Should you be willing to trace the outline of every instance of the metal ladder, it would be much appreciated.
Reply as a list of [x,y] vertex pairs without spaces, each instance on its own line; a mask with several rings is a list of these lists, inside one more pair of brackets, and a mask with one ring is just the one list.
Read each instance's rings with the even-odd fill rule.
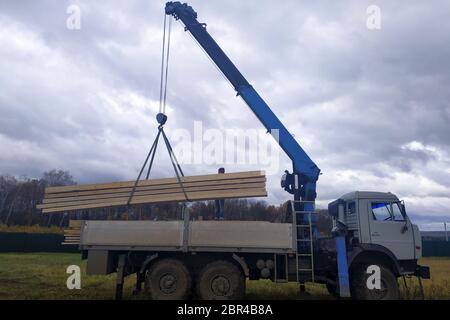
[[293,221],[293,226],[295,226],[295,233],[297,253],[296,261],[297,275],[297,282],[305,282],[309,280],[314,283],[314,255],[312,215],[314,214],[314,208],[313,211],[295,210],[295,204],[304,204],[306,203],[315,205],[313,201],[291,201],[291,206]]

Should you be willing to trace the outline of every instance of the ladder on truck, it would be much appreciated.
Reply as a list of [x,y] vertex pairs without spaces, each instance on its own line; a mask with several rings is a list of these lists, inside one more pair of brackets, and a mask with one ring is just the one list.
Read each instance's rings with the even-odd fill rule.
[[[313,201],[291,201],[292,218],[293,218],[294,237],[296,240],[296,260],[297,280],[301,285],[308,281],[315,282],[314,273],[314,246],[313,221],[312,223],[315,207]],[[302,209],[297,211],[296,207],[304,207],[304,204],[308,204],[313,206],[313,210],[309,211]]]

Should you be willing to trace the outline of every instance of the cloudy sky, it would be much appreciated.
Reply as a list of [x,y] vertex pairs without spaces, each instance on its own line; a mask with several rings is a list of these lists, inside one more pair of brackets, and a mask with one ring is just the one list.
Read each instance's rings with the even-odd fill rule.
[[[354,190],[391,191],[405,200],[410,216],[424,228],[439,228],[443,221],[450,221],[450,55],[450,4],[447,0],[428,2],[422,1],[286,1],[190,0],[202,23],[206,21],[208,30],[323,171],[318,184],[318,203],[321,207],[346,192]],[[135,179],[156,132],[155,116],[159,105],[159,85],[164,1],[55,1],[14,1],[0,0],[0,174],[35,177],[52,168],[68,169],[80,183],[87,183]],[[184,32],[181,23],[175,22],[172,33],[167,110],[169,119],[166,129],[170,137],[181,130],[194,135],[194,123],[200,123],[204,131],[238,129],[262,129],[258,121],[188,34]],[[276,170],[269,170],[269,202],[279,203],[291,197],[278,186],[283,169],[291,169],[290,160],[280,152]],[[223,163],[182,163],[186,174],[214,173]],[[154,168],[154,178],[174,175],[162,148]],[[376,4],[381,10],[380,30],[367,28],[367,7]],[[227,171],[268,169],[261,158],[259,163],[226,164]],[[80,7],[80,30],[66,27],[71,4]]]

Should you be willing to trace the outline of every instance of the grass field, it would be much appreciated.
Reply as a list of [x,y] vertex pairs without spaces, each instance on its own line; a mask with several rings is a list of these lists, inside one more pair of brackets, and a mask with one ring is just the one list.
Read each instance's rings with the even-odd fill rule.
[[[85,261],[81,261],[80,254],[60,253],[1,253],[0,258],[0,299],[110,299],[114,298],[115,275],[103,276],[85,276]],[[295,283],[283,284],[275,284],[270,281],[262,280],[258,281],[248,281],[246,299],[280,299],[284,300],[299,299],[332,299],[323,285],[307,285],[308,294],[300,296],[298,288]],[[450,299],[450,258],[423,258],[420,263],[431,267],[432,280],[423,280],[426,299]],[[67,290],[66,285],[66,280],[68,276],[65,269],[70,265],[79,265],[82,271],[81,284],[81,290]],[[144,293],[135,297],[131,294],[135,278],[131,276],[126,278],[124,293],[124,299],[146,299]],[[410,298],[418,297],[417,284],[411,281],[410,286],[417,290],[411,289]],[[405,300],[408,296],[402,285],[402,295]]]

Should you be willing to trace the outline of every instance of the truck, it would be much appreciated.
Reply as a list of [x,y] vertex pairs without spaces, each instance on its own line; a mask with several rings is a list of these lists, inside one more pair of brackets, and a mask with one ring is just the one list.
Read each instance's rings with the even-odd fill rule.
[[[87,274],[109,274],[117,271],[116,298],[122,298],[124,276],[136,274],[135,292],[142,291],[142,285],[152,299],[187,299],[193,296],[203,300],[220,299],[231,300],[244,298],[247,280],[269,279],[275,282],[298,282],[301,291],[305,291],[305,284],[310,282],[324,284],[332,295],[343,298],[350,297],[357,299],[399,299],[398,278],[416,276],[420,279],[430,277],[429,268],[418,264],[422,251],[421,236],[417,225],[412,223],[406,212],[405,204],[395,195],[388,192],[356,191],[345,194],[328,205],[328,212],[333,222],[329,237],[319,237],[315,207],[316,185],[321,171],[267,104],[236,67],[208,32],[205,24],[197,21],[197,13],[186,3],[166,2],[165,15],[181,22],[233,86],[238,96],[242,98],[292,161],[292,172],[286,170],[281,179],[281,187],[294,197],[287,203],[285,219],[281,222],[249,221],[195,221],[189,217],[189,205],[183,205],[183,219],[172,221],[81,221],[79,244],[83,259],[87,259]],[[164,124],[168,118],[158,113],[157,119],[163,119]]]

